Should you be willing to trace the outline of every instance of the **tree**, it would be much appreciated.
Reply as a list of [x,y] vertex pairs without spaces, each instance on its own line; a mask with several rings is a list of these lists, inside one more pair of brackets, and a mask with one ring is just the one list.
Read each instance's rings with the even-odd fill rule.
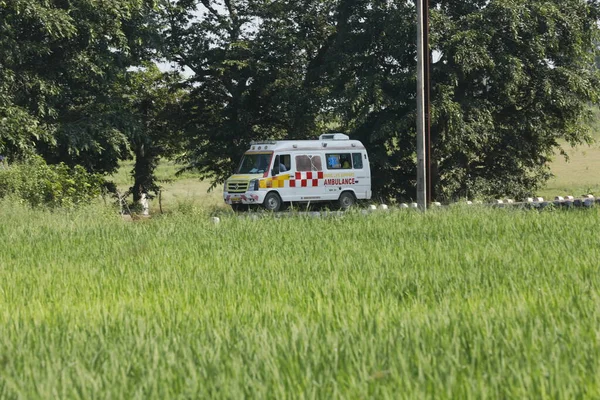
[[106,172],[115,170],[119,159],[127,155],[127,136],[115,126],[122,117],[121,112],[109,96],[110,89],[120,74],[152,56],[152,48],[146,44],[154,38],[148,24],[152,1],[140,0],[124,0],[105,2],[101,6],[94,0],[12,0],[0,2],[0,49],[3,55],[0,61],[0,118],[0,150],[12,156],[37,151],[49,161],[57,163],[63,161],[69,165],[82,165],[92,172]]
[[184,122],[190,147],[184,156],[189,166],[212,178],[215,184],[225,179],[233,170],[241,155],[247,148],[250,141],[271,138],[303,138],[311,136],[325,128],[327,117],[322,111],[326,108],[326,88],[320,83],[318,70],[323,69],[321,48],[327,40],[331,26],[328,15],[336,3],[332,1],[308,2],[304,4],[292,1],[266,3],[261,1],[227,1],[220,5],[216,2],[204,0],[197,11],[195,2],[162,2],[165,43],[165,53],[169,59],[193,71],[187,83],[190,91],[189,100],[184,106],[180,120]]
[[0,152],[12,158],[34,153],[36,142],[41,141],[53,143],[53,128],[45,123],[44,119],[54,116],[54,110],[47,105],[45,99],[52,96],[59,90],[58,85],[51,81],[44,79],[42,71],[45,67],[44,61],[51,53],[52,44],[75,36],[76,29],[71,18],[64,10],[51,10],[36,2],[21,0],[0,1],[0,38],[0,115]]
[[434,44],[443,54],[434,69],[435,93],[435,158],[438,162],[439,177],[437,182],[439,193],[449,197],[473,195],[525,195],[533,192],[550,177],[548,164],[556,149],[561,149],[561,138],[571,145],[589,141],[586,120],[589,115],[589,104],[598,102],[598,71],[594,66],[594,58],[597,53],[594,43],[598,33],[598,5],[594,2],[575,0],[515,1],[498,0],[489,2],[482,1],[460,2],[441,1],[434,15]]
[[[345,131],[365,142],[370,151],[376,192],[385,197],[415,198],[415,93],[416,83],[415,8],[410,2],[359,0],[280,2],[226,1],[221,9],[209,0],[203,1],[201,21],[192,21],[193,2],[178,2],[176,7],[165,7],[169,53],[174,60],[193,69],[191,103],[182,119],[188,120],[193,146],[189,154],[189,163],[219,181],[228,174],[250,139],[314,136],[326,128]],[[598,72],[593,66],[598,15],[598,4],[581,0],[473,0],[451,1],[432,1],[432,45],[438,58],[433,66],[433,103],[432,130],[436,176],[435,182],[437,198],[472,196],[521,195],[532,192],[549,177],[547,163],[564,138],[571,145],[587,140],[585,121],[589,103],[598,102]]]
[[[436,58],[432,73],[432,134],[434,153],[435,190],[437,197],[450,199],[467,196],[522,196],[533,192],[550,176],[547,164],[563,139],[572,144],[588,141],[586,121],[589,105],[598,101],[598,71],[593,65],[599,8],[595,3],[576,0],[566,2],[550,0],[540,1],[432,1],[431,39]],[[416,57],[414,7],[410,3],[364,2],[347,2],[353,9],[343,36],[338,41],[346,44],[335,56],[337,74],[327,78],[331,96],[337,100],[341,128],[364,141],[373,154],[374,188],[380,195],[415,199],[415,87]]]
[[178,124],[176,118],[179,114],[180,104],[184,98],[186,92],[176,88],[181,77],[176,73],[162,73],[155,64],[150,62],[143,65],[140,69],[126,72],[119,83],[115,87],[113,98],[121,105],[123,117],[119,124],[119,129],[126,134],[135,162],[132,172],[134,183],[130,190],[133,194],[134,203],[139,201],[143,193],[158,192],[159,186],[156,180],[155,171],[160,157],[170,157],[179,154],[183,149],[183,137],[177,129]]
[[[261,0],[177,0],[118,0],[99,4],[93,0],[0,0],[0,51],[0,150],[13,157],[36,151],[50,161],[84,165],[91,172],[109,172],[133,150],[139,161],[136,186],[153,190],[152,166],[162,152],[171,152],[168,136],[184,130],[187,149],[182,158],[216,183],[228,176],[250,140],[272,138],[308,138],[329,130],[344,131],[365,142],[371,153],[375,189],[381,196],[415,197],[415,12],[413,3],[382,0],[318,0],[265,2]],[[598,27],[598,2],[577,0],[432,0],[432,43],[437,59],[433,66],[432,121],[437,197],[520,195],[532,192],[549,177],[547,162],[564,139],[572,145],[588,140],[585,121],[591,103],[597,103],[599,77],[595,62]],[[181,95],[177,76],[165,80],[154,70],[131,71],[131,67],[161,56],[193,72],[185,84],[187,95]],[[177,118],[164,117],[165,109]]]
[[321,79],[327,88],[333,107],[331,113],[335,115],[336,130],[347,132],[354,138],[361,140],[369,149],[373,179],[373,189],[376,196],[387,197],[414,198],[416,182],[416,38],[416,12],[413,4],[402,2],[355,0],[341,0],[336,9],[336,18],[330,41],[331,45],[323,48],[322,62],[329,67]]

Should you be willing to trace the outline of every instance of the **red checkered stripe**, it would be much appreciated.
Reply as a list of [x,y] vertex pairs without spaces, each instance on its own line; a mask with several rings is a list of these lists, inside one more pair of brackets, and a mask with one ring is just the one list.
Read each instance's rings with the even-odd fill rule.
[[289,183],[289,187],[315,187],[319,186],[319,180],[321,180],[321,184],[324,178],[323,171],[315,171],[313,172],[296,172],[294,176],[290,178]]

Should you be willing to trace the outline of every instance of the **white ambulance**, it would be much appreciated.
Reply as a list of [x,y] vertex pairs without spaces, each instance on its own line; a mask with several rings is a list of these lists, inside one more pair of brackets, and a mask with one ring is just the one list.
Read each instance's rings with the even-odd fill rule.
[[253,142],[250,148],[244,155],[235,174],[226,180],[223,195],[224,201],[236,210],[245,210],[250,205],[261,205],[269,211],[278,211],[289,204],[297,203],[336,202],[340,208],[346,209],[355,204],[357,199],[371,199],[371,176],[367,151],[360,141],[350,140],[347,135],[336,133],[320,135],[319,140],[276,141]]

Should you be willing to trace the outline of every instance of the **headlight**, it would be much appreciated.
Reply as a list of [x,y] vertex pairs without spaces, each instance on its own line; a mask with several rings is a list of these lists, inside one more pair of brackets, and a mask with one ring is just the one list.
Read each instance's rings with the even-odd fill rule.
[[258,179],[254,179],[249,181],[248,191],[258,191],[259,189],[259,181]]

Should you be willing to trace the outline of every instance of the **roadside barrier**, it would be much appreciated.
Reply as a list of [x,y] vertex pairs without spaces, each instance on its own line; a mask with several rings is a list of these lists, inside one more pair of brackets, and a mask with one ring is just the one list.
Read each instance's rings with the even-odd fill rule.
[[[443,205],[439,202],[433,202],[428,209],[440,209],[448,207],[463,205],[469,207],[513,208],[517,208],[541,210],[553,207],[556,208],[592,208],[600,205],[600,197],[595,197],[591,194],[577,198],[570,196],[556,196],[553,201],[548,201],[541,197],[533,197],[527,198],[522,201],[517,201],[509,198],[501,199],[497,199],[492,202],[473,201],[467,200],[459,202]],[[272,215],[278,218],[292,217],[295,216],[319,218],[324,217],[333,217],[345,215],[348,211],[334,211],[326,210],[324,211],[285,211],[274,213],[270,213],[265,211],[240,213],[239,218],[259,219],[264,216]],[[418,203],[403,203],[393,206],[381,203],[377,205],[371,204],[363,208],[353,208],[364,215],[375,213],[388,212],[395,210],[414,210],[418,209]],[[213,223],[220,223],[219,219],[213,217]]]

